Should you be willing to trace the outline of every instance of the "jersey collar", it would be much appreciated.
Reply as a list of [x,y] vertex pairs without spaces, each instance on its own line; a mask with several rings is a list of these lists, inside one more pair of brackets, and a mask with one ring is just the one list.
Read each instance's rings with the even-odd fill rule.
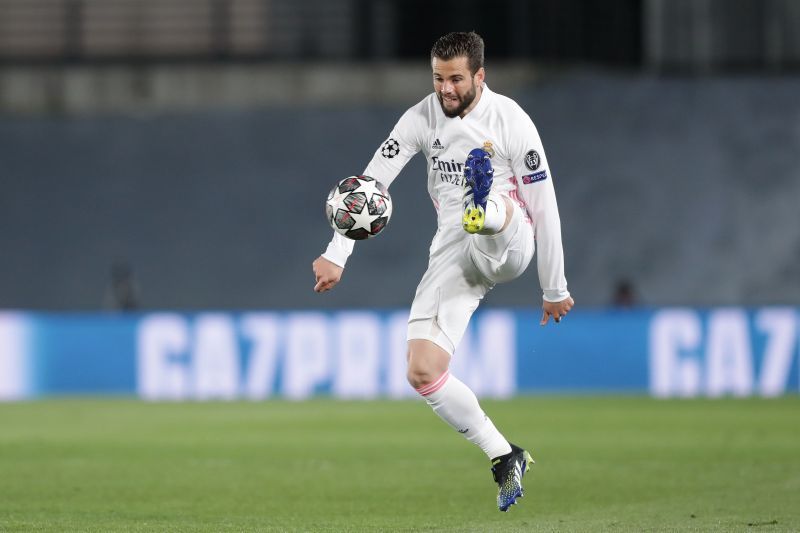
[[461,120],[476,120],[480,118],[485,111],[492,96],[493,92],[489,89],[488,85],[484,82],[482,88],[481,96],[476,106]]

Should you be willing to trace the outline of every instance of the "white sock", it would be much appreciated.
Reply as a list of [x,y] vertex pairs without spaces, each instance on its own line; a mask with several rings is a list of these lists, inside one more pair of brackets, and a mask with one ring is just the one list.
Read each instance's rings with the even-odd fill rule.
[[487,199],[487,203],[485,211],[484,228],[478,233],[481,235],[493,235],[499,233],[506,222],[507,216],[506,199],[500,194],[490,194]]
[[453,376],[448,371],[433,383],[416,390],[422,395],[437,415],[469,440],[479,446],[490,459],[512,452],[508,442],[485,414],[481,408],[475,395],[465,384]]

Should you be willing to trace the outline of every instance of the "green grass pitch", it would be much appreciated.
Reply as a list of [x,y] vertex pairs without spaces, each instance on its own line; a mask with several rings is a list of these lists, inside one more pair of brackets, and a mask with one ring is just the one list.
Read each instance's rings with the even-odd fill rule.
[[335,401],[236,403],[152,403],[115,399],[62,399],[0,405],[0,531],[168,531],[172,532],[295,531],[800,531],[800,397],[769,400],[655,400],[639,397],[530,397],[484,403],[484,408],[510,440],[530,448],[538,463],[525,478],[526,496],[506,514],[495,508],[495,489],[484,454],[437,418],[422,401],[339,402]]

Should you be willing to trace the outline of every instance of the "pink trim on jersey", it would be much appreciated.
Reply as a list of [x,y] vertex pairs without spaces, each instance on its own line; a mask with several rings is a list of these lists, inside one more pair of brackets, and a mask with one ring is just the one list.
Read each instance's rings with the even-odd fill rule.
[[427,396],[436,392],[442,388],[447,381],[449,377],[449,371],[445,371],[436,381],[432,383],[416,389],[419,394],[423,396]]
[[438,201],[431,196],[431,199],[435,208],[436,211],[439,212],[440,208]]
[[526,223],[531,224],[532,220],[528,214],[527,210],[525,208],[526,204],[519,196],[517,187],[518,187],[517,177],[513,176],[507,179],[516,187],[508,192],[509,196],[513,201],[517,202],[519,206],[523,208],[523,212],[525,215],[524,219]]

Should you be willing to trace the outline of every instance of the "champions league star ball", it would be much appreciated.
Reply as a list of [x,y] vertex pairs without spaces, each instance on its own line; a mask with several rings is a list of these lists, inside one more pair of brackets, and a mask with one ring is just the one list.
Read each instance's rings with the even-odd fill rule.
[[353,240],[364,240],[378,235],[387,225],[392,213],[392,204],[390,196],[386,187],[375,179],[367,176],[350,176],[340,181],[329,193],[326,203],[326,216],[332,228],[337,232]]

